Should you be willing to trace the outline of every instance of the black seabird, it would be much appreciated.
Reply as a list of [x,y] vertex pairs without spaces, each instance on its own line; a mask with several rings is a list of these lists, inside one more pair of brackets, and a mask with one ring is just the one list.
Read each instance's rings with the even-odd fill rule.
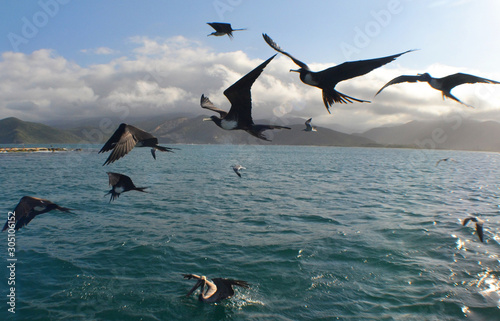
[[415,82],[426,82],[433,88],[437,90],[441,91],[443,99],[447,97],[469,107],[473,107],[465,103],[464,103],[454,96],[450,92],[453,88],[459,85],[469,83],[481,83],[500,84],[500,82],[494,81],[489,79],[483,78],[468,74],[462,73],[458,73],[454,74],[441,78],[435,78],[431,77],[429,73],[423,73],[415,76],[411,75],[403,75],[395,78],[390,81],[386,84],[378,91],[376,95],[377,95],[385,88],[391,85],[399,83],[408,82],[414,83]]
[[147,187],[142,187],[140,188],[135,186],[130,177],[119,173],[107,172],[109,179],[109,184],[113,188],[105,195],[111,194],[110,201],[114,200],[119,197],[121,193],[133,190],[136,190],[142,192],[146,192],[143,190]]
[[276,55],[274,55],[254,69],[231,86],[224,91],[224,95],[227,97],[231,104],[229,113],[214,106],[207,96],[201,95],[200,107],[211,110],[220,114],[220,118],[216,116],[212,116],[203,120],[212,120],[219,127],[226,130],[244,130],[250,134],[258,138],[269,141],[263,134],[263,131],[271,129],[291,129],[288,127],[273,125],[257,125],[253,123],[251,112],[252,107],[251,96],[251,87],[266,66]]
[[436,166],[438,166],[440,162],[447,161],[451,161],[456,162],[453,158],[447,157],[449,158],[444,158],[439,160],[436,162]]
[[306,128],[302,130],[305,131],[311,132],[315,132],[317,131],[316,127],[311,125],[312,118],[309,118],[305,123]]
[[364,60],[345,62],[339,65],[317,72],[311,71],[307,65],[281,49],[267,34],[263,34],[264,40],[275,50],[287,56],[292,59],[294,63],[301,67],[297,70],[289,70],[299,73],[301,81],[308,85],[317,87],[322,89],[322,94],[324,105],[330,114],[330,108],[335,102],[340,103],[353,103],[353,101],[362,102],[371,102],[365,100],[357,99],[334,90],[337,83],[366,74],[373,70],[393,61],[398,57],[414,50],[409,50],[395,55],[379,58]]
[[[15,208],[12,215],[10,215],[2,230],[3,231],[11,227],[15,223],[14,229],[18,230],[29,223],[30,221],[38,215],[54,210],[57,210],[65,212],[70,212],[71,209],[62,207],[48,200],[29,196],[23,196]],[[14,219],[11,217],[14,216]]]
[[135,146],[140,147],[152,147],[151,153],[156,160],[155,150],[159,150],[163,152],[171,152],[173,148],[164,147],[158,145],[158,139],[151,134],[133,126],[128,124],[122,123],[115,132],[103,146],[99,153],[106,152],[112,150],[113,151],[103,165],[112,163],[129,153]]
[[232,166],[233,171],[240,177],[241,177],[240,171],[243,169],[247,169],[246,168],[240,165],[236,165]]
[[231,24],[227,23],[213,22],[206,23],[209,25],[216,31],[208,35],[209,36],[213,35],[214,36],[221,36],[228,35],[229,38],[233,38],[233,34],[232,33],[233,31],[237,31],[246,30],[245,28],[239,29],[232,29]]
[[[197,288],[201,286],[201,291],[198,297],[200,301],[212,303],[213,302],[217,302],[230,297],[234,295],[233,285],[242,287],[249,288],[249,284],[245,281],[222,278],[215,278],[210,281],[204,276],[200,276],[192,274],[183,274],[183,277],[187,279],[197,279],[198,281],[194,287],[193,287],[186,296],[190,296]],[[205,286],[207,286],[206,292],[205,290]]]
[[469,217],[463,220],[463,226],[466,226],[469,221],[475,222],[476,224],[476,232],[481,242],[484,242],[483,233],[483,227],[484,221],[476,217]]

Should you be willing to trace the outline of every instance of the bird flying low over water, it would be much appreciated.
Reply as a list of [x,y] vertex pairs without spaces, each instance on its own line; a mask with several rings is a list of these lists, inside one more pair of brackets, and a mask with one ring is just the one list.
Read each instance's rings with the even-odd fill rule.
[[336,91],[335,87],[339,82],[367,74],[371,71],[384,65],[394,60],[400,56],[414,50],[409,50],[395,55],[379,58],[364,60],[345,62],[339,65],[317,72],[311,71],[307,65],[294,57],[280,48],[267,34],[263,34],[264,39],[269,46],[292,59],[294,63],[301,67],[297,70],[289,70],[300,73],[300,80],[307,85],[314,86],[322,89],[323,103],[330,114],[330,108],[335,102],[340,103],[353,103],[353,101],[362,102],[371,102],[352,97]]
[[210,22],[206,24],[210,25],[216,31],[208,35],[209,36],[213,35],[214,36],[222,36],[227,35],[231,40],[233,37],[232,31],[237,31],[246,30],[245,28],[239,29],[232,29],[231,24],[227,23],[215,22]]
[[439,160],[436,162],[436,166],[438,166],[440,162],[446,161],[450,161],[457,162],[452,158],[451,158],[447,157],[449,158],[444,158]]
[[468,83],[481,83],[500,84],[500,82],[463,73],[457,73],[441,78],[432,78],[429,73],[423,73],[415,76],[411,75],[404,75],[394,78],[382,87],[376,94],[377,95],[384,89],[389,86],[395,84],[406,82],[414,83],[415,82],[426,82],[434,89],[441,91],[443,99],[447,97],[469,107],[474,107],[461,101],[449,92],[456,86]]
[[316,127],[311,125],[312,118],[310,118],[305,122],[306,128],[302,130],[305,131],[312,132],[316,132],[317,131]]
[[220,114],[220,118],[216,116],[212,116],[203,120],[213,121],[219,127],[226,130],[244,130],[248,133],[260,139],[270,141],[263,134],[264,130],[277,129],[291,129],[288,127],[273,125],[258,125],[254,124],[251,113],[252,108],[251,95],[251,87],[267,65],[275,56],[274,55],[251,71],[223,92],[232,105],[228,112],[215,107],[208,97],[202,95],[200,102],[201,107],[216,112]]
[[484,241],[483,227],[484,221],[476,217],[468,217],[463,220],[463,226],[465,226],[467,225],[469,221],[475,222],[476,224],[476,232],[481,242],[485,242]]
[[151,152],[155,160],[156,158],[155,151],[159,150],[163,152],[171,152],[173,148],[164,147],[158,145],[158,139],[151,134],[133,126],[128,124],[122,123],[115,132],[103,146],[99,153],[101,153],[113,150],[108,158],[103,165],[112,163],[129,153],[135,146],[140,147],[152,147]]
[[48,200],[29,196],[23,196],[15,208],[13,212],[14,219],[10,215],[2,230],[3,231],[11,227],[15,223],[14,229],[18,230],[29,223],[30,221],[38,215],[54,210],[57,210],[65,212],[70,212],[71,209],[62,207]]
[[136,190],[142,192],[147,192],[143,190],[147,187],[136,187],[132,181],[131,178],[125,175],[117,173],[107,172],[109,179],[109,184],[113,188],[105,195],[111,194],[110,201],[114,200],[119,197],[121,193],[133,190]]
[[243,169],[247,169],[246,168],[240,165],[235,165],[233,166],[232,167],[232,168],[236,174],[240,177],[241,177],[240,171]]
[[213,302],[217,302],[230,297],[234,295],[233,285],[238,286],[245,288],[249,288],[249,284],[245,281],[222,278],[215,278],[210,281],[204,276],[200,276],[192,274],[183,274],[184,279],[197,279],[198,281],[194,287],[190,290],[187,296],[189,296],[199,287],[201,287],[201,291],[198,297],[200,301],[212,303]]

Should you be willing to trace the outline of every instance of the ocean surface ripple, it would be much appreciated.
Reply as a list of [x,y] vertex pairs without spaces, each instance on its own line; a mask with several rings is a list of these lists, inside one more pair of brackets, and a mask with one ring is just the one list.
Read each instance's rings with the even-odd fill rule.
[[[62,206],[72,208],[74,213],[51,212],[40,216],[16,233],[16,315],[9,314],[3,302],[2,320],[382,320],[500,320],[500,244],[499,199],[500,155],[495,153],[396,149],[273,146],[179,145],[176,153],[159,153],[155,162],[147,149],[134,149],[130,154],[109,166],[101,166],[107,155],[97,154],[99,146],[86,146],[79,152],[0,154],[1,209],[5,220],[23,195],[46,198]],[[247,280],[251,285],[250,289],[237,288],[234,297],[217,304],[202,304],[195,295],[185,296],[194,283],[181,277],[182,272]],[[138,187],[148,187],[148,193],[128,192],[109,204],[107,171],[127,174]],[[460,221],[471,214],[484,219],[485,243],[479,241],[472,223],[464,228]],[[2,296],[6,302],[8,269],[1,268]],[[246,167],[240,179],[231,168],[235,163]],[[443,157],[453,157],[457,162],[435,162]],[[7,245],[6,232],[1,237]]]

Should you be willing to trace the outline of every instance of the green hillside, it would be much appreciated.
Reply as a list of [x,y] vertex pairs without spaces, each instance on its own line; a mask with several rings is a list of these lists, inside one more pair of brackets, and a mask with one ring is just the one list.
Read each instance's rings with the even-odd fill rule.
[[67,131],[58,129],[38,123],[26,122],[13,117],[11,117],[0,120],[0,144],[46,144],[69,143],[80,143],[81,138]]

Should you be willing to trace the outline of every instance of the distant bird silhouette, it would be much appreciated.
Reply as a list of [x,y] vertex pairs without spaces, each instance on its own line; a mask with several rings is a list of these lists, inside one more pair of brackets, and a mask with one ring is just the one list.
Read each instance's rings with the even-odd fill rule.
[[450,161],[457,162],[452,158],[445,158],[441,159],[436,162],[436,166],[438,166],[440,162],[446,161]]
[[317,131],[316,127],[311,125],[312,118],[310,118],[305,122],[306,128],[302,130],[305,131],[312,132],[316,132]]
[[151,152],[154,159],[156,159],[155,151],[159,150],[163,152],[171,152],[174,148],[159,146],[157,138],[151,134],[131,125],[122,123],[115,132],[103,146],[99,153],[101,153],[113,150],[108,158],[103,165],[112,163],[129,153],[135,146],[140,147],[152,147]]
[[476,224],[476,232],[481,242],[485,242],[484,241],[483,227],[484,221],[476,217],[468,217],[463,220],[463,226],[466,226],[469,221],[475,222]]
[[274,55],[254,69],[231,86],[224,91],[224,94],[231,103],[231,109],[227,112],[215,107],[208,97],[202,95],[200,102],[201,107],[216,112],[220,114],[220,118],[216,116],[212,116],[203,120],[213,121],[219,127],[226,130],[244,130],[248,133],[260,139],[270,141],[264,136],[263,131],[271,129],[291,129],[288,127],[273,125],[258,125],[254,124],[251,113],[252,106],[251,97],[251,87],[266,66],[275,56]]
[[389,86],[395,84],[406,82],[426,82],[433,88],[437,90],[441,91],[443,99],[447,97],[469,107],[474,107],[459,100],[459,99],[452,95],[450,91],[456,86],[468,83],[481,83],[500,84],[500,82],[495,81],[484,78],[478,77],[473,75],[462,73],[458,73],[454,74],[441,78],[435,78],[431,77],[429,73],[423,73],[415,76],[411,75],[403,75],[395,78],[390,81],[381,88],[376,94],[377,95],[384,89]]
[[210,22],[206,24],[210,25],[216,31],[208,35],[209,36],[213,35],[214,36],[222,36],[227,35],[231,40],[233,37],[232,31],[237,31],[246,30],[245,28],[239,29],[232,29],[231,24],[227,23],[214,22]]
[[323,103],[330,114],[330,108],[335,102],[340,103],[353,103],[353,101],[362,102],[371,102],[365,100],[357,99],[334,90],[337,83],[366,74],[373,70],[382,66],[394,60],[398,57],[414,50],[410,50],[394,55],[380,58],[365,60],[346,62],[336,66],[317,72],[311,71],[307,65],[281,49],[267,34],[263,34],[264,40],[275,50],[287,56],[292,59],[294,63],[301,67],[297,70],[289,70],[299,73],[301,81],[308,85],[317,87],[322,89]]
[[235,165],[233,166],[232,167],[232,168],[236,174],[240,177],[241,177],[240,171],[243,169],[247,169],[246,168],[240,165]]
[[107,172],[109,179],[109,184],[113,188],[105,195],[111,194],[110,201],[114,200],[119,197],[121,193],[133,190],[136,190],[142,192],[147,192],[143,190],[147,187],[142,187],[140,188],[135,186],[130,177],[119,173]]
[[[215,278],[210,281],[204,276],[200,276],[192,274],[183,274],[184,279],[197,279],[198,281],[194,287],[190,290],[187,296],[189,296],[199,287],[201,287],[201,291],[199,295],[199,301],[212,303],[213,302],[218,302],[224,299],[229,298],[234,295],[233,286],[239,286],[245,288],[249,288],[249,284],[245,281],[222,278]],[[205,291],[205,285],[207,288]]]
[[15,230],[18,230],[29,223],[30,221],[38,215],[46,213],[53,210],[57,210],[65,212],[70,212],[71,209],[62,207],[48,200],[29,196],[23,196],[15,208],[13,212],[15,219],[11,220],[8,219],[3,228],[2,231],[4,231],[9,228],[13,221],[15,222]]

